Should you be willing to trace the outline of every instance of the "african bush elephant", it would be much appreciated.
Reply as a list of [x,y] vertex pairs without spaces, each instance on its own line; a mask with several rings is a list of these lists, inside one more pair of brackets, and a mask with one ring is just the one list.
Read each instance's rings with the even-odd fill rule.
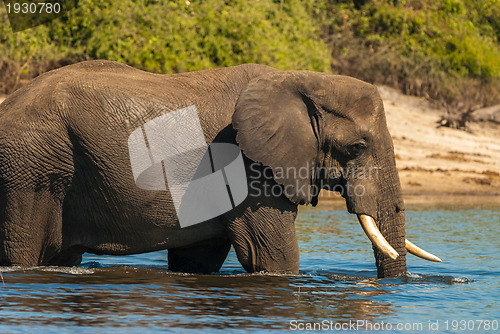
[[[243,267],[249,272],[267,271],[298,273],[299,253],[294,226],[298,204],[317,204],[319,188],[342,191],[349,212],[356,214],[373,245],[379,277],[392,277],[406,272],[406,249],[430,260],[439,260],[405,241],[405,223],[404,208],[391,137],[387,129],[383,105],[375,87],[353,78],[306,71],[280,71],[266,66],[252,64],[188,73],[165,75],[147,73],[116,62],[104,61],[86,61],[45,73],[11,95],[0,106],[0,265],[75,265],[80,263],[84,253],[123,255],[168,249],[169,270],[207,273],[219,271],[232,244]],[[189,106],[195,106],[206,143],[231,143],[241,148],[249,190],[244,201],[230,210],[198,224],[180,228],[171,190],[149,190],[138,187],[132,171],[128,141],[132,133],[154,119]],[[305,169],[308,173],[289,173]]]

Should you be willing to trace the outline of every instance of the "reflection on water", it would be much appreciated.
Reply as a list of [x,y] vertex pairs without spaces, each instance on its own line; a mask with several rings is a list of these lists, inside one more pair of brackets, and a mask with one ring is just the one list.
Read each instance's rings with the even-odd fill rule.
[[313,275],[285,276],[255,274],[217,275],[187,275],[167,273],[164,268],[151,269],[122,267],[115,268],[58,270],[54,268],[39,268],[7,272],[8,287],[2,297],[2,325],[28,325],[31,320],[36,324],[53,325],[62,324],[74,326],[132,326],[149,327],[158,325],[179,326],[187,328],[224,328],[228,327],[283,328],[285,318],[313,320],[318,317],[340,319],[363,319],[374,320],[378,315],[391,313],[390,303],[373,301],[373,297],[391,293],[390,288],[384,287],[372,278],[351,277],[325,273]]
[[290,329],[290,321],[315,322],[326,320],[336,323],[360,320],[376,323],[382,321],[394,323],[440,321],[459,319],[494,319],[500,312],[497,302],[500,267],[498,262],[499,242],[495,233],[499,220],[499,210],[495,207],[464,207],[421,204],[409,205],[407,209],[407,231],[414,241],[444,259],[443,263],[436,264],[408,256],[409,275],[401,278],[377,280],[370,244],[355,219],[336,204],[327,202],[315,208],[302,208],[297,223],[297,233],[301,250],[301,274],[297,276],[279,275],[245,274],[232,252],[219,275],[196,275],[167,273],[166,251],[125,257],[85,256],[83,264],[77,268],[2,268],[6,286],[0,289],[0,332],[77,331],[118,331],[146,332],[158,329],[211,330],[230,328],[262,331]]

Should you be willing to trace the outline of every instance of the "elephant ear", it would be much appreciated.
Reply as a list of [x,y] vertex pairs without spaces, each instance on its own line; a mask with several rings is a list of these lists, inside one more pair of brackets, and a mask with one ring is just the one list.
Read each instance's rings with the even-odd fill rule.
[[313,186],[314,182],[314,173],[319,147],[318,119],[314,104],[304,93],[304,73],[298,72],[275,72],[252,80],[241,94],[236,104],[235,110],[232,121],[233,126],[237,131],[236,139],[244,154],[253,161],[261,163],[272,168],[274,181],[283,186],[284,193],[294,204],[308,204],[317,202],[317,195]]

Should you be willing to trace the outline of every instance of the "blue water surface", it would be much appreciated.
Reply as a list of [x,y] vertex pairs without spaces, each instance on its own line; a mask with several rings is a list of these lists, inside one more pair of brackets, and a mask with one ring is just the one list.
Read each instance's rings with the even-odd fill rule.
[[377,279],[371,245],[353,215],[348,214],[342,204],[326,201],[315,207],[301,207],[296,226],[301,253],[300,275],[246,274],[232,250],[219,275],[176,274],[167,272],[167,251],[119,257],[86,254],[81,266],[70,268],[43,267],[35,268],[2,268],[5,286],[0,288],[0,333],[96,333],[213,332],[260,332],[314,330],[345,332],[356,330],[383,330],[397,333],[426,332],[490,333],[499,331],[500,299],[500,240],[497,235],[500,219],[500,206],[493,200],[471,204],[465,201],[437,205],[431,200],[421,204],[407,204],[407,237],[415,243],[442,258],[443,263],[433,263],[408,255],[408,276],[391,279]]

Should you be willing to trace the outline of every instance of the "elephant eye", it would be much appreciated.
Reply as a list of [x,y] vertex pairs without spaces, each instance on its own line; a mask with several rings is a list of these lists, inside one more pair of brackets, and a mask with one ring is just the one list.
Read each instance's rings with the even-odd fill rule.
[[367,147],[365,142],[356,142],[358,143],[351,144],[348,149],[350,155],[355,157],[361,154]]

